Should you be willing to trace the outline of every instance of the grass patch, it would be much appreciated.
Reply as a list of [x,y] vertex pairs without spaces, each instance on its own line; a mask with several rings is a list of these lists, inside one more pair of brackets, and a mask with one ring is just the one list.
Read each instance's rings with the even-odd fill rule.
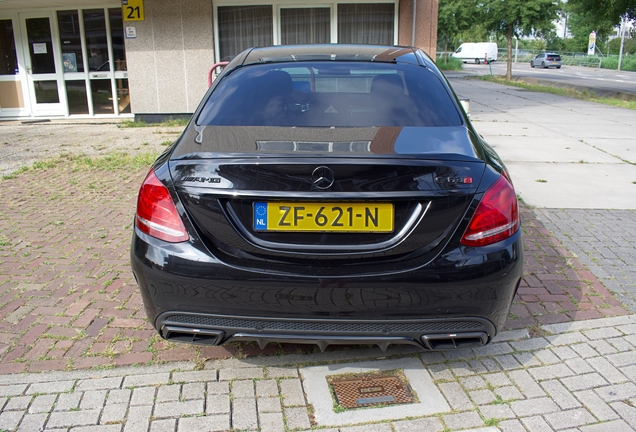
[[[139,170],[145,168],[149,168],[159,155],[156,153],[144,153],[136,155],[131,155],[127,153],[118,153],[114,152],[102,156],[92,157],[81,155],[62,155],[57,158],[44,161],[34,162],[31,167],[23,167],[15,172],[3,177],[3,180],[14,179],[20,174],[31,171],[37,171],[50,169],[62,166],[70,168],[72,172],[83,170],[101,170],[110,171],[122,169],[129,170]],[[68,182],[73,184],[72,179]]]
[[174,119],[168,119],[163,121],[159,123],[147,123],[143,121],[139,120],[124,120],[117,126],[120,128],[128,128],[151,127],[185,127],[188,123],[190,119],[188,118],[178,118]]
[[521,88],[537,92],[541,92],[585,100],[619,107],[634,110],[636,110],[636,101],[630,100],[626,100],[615,97],[603,97],[587,91],[578,91],[578,90],[526,83],[520,80],[506,80],[505,78],[496,76],[481,76],[479,79],[500,84]]
[[443,58],[444,57],[437,59],[436,64],[441,71],[458,70],[462,70],[463,62],[459,59],[453,57]]

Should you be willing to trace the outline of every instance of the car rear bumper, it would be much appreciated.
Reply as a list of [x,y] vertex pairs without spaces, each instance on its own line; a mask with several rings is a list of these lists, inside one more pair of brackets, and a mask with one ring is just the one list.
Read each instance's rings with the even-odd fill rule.
[[440,349],[483,345],[489,342],[503,326],[522,275],[523,259],[520,233],[505,241],[483,248],[458,248],[444,251],[433,261],[407,272],[334,278],[295,276],[292,267],[287,275],[231,267],[205,254],[188,243],[168,244],[135,232],[131,251],[131,261],[134,275],[139,285],[148,317],[161,336],[169,340],[216,345],[238,340],[256,340],[262,347],[269,342],[313,343],[323,348],[330,344],[376,344],[383,348],[390,344],[411,344],[427,349]]

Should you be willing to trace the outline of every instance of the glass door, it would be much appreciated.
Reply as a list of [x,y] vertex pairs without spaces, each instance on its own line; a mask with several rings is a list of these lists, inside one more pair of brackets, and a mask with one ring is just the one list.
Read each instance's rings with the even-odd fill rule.
[[35,116],[52,116],[59,115],[63,116],[67,115],[66,93],[63,91],[64,85],[62,71],[62,63],[59,55],[60,49],[58,45],[57,29],[51,25],[53,21],[52,13],[41,12],[19,13],[22,28],[25,64],[28,85],[30,89],[31,114]]

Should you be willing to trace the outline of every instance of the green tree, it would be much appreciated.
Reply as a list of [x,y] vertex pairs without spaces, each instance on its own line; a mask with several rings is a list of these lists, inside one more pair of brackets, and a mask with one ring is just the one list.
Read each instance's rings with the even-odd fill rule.
[[477,14],[475,13],[477,6],[475,0],[440,0],[438,11],[438,41],[445,52],[449,51],[449,45],[454,48],[464,32],[469,31],[477,22]]
[[600,27],[608,23],[613,26],[620,24],[623,15],[628,19],[636,19],[636,0],[568,0],[568,8],[576,13],[585,15],[587,21],[591,27]]
[[505,34],[507,42],[508,53],[506,79],[512,79],[512,38],[533,34],[542,36],[554,29],[554,22],[558,17],[558,12],[561,4],[559,0],[485,0],[482,6],[482,19],[489,30]]
[[597,40],[596,45],[600,47],[604,45],[607,40],[609,35],[613,32],[613,23],[606,19],[598,19],[593,11],[577,12],[568,2],[567,9],[571,11],[568,16],[568,28],[572,36],[568,42],[568,49],[572,51],[587,52],[590,32],[595,31],[597,36]]

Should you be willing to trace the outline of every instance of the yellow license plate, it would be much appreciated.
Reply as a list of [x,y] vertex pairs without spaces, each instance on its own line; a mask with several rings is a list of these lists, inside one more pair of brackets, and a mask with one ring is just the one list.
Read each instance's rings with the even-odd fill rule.
[[254,229],[258,231],[286,231],[309,232],[393,232],[393,203],[375,203],[301,202],[254,202]]

